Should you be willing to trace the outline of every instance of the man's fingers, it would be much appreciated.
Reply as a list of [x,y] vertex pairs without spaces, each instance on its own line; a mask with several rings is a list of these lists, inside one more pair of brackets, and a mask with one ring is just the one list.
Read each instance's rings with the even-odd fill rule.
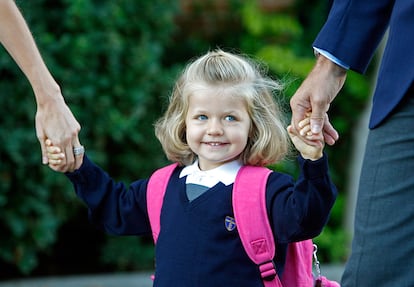
[[322,116],[322,117],[316,114],[316,116],[313,112],[310,119],[310,125],[312,133],[317,134],[321,132],[323,128],[324,124],[324,116]]
[[292,112],[292,123],[293,127],[297,130],[299,130],[299,122],[303,120],[306,116],[306,112],[307,114],[311,109],[310,103],[309,102],[305,100],[306,101],[300,100],[305,97],[303,97],[300,90],[298,90],[295,94],[290,100],[290,105]]
[[328,134],[325,133],[323,134],[325,143],[331,146],[335,144],[336,142],[336,141],[333,137]]
[[325,142],[329,145],[334,145],[337,140],[339,139],[339,135],[338,133],[330,122],[327,114],[326,113],[325,123],[323,129],[324,139],[325,137]]
[[331,126],[331,129],[324,128],[324,129],[323,133],[325,142],[329,145],[334,145],[339,138],[339,136],[336,130]]

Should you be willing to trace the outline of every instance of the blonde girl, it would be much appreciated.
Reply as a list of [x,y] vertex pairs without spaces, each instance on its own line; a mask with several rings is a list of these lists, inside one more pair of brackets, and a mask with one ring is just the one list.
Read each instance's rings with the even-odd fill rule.
[[[289,136],[299,153],[298,162],[301,172],[296,181],[289,175],[273,171],[268,180],[266,190],[267,208],[278,250],[274,263],[279,276],[283,276],[287,245],[290,242],[311,238],[319,234],[327,220],[336,196],[336,190],[329,176],[327,158],[323,152],[324,144],[322,134],[312,135],[309,128],[309,119],[305,117],[300,124],[301,130],[297,131],[290,127],[286,133],[283,121],[284,116],[273,97],[282,90],[280,84],[265,75],[265,70],[249,58],[220,50],[215,50],[207,53],[189,64],[178,79],[165,114],[155,125],[155,132],[168,159],[180,164],[172,174],[166,191],[161,214],[161,228],[156,247],[156,270],[154,286],[160,287],[263,286],[258,268],[248,257],[242,246],[237,229],[225,229],[225,219],[234,216],[232,206],[232,187],[238,171],[242,165],[264,166],[281,160],[289,149]],[[146,196],[148,179],[138,179],[128,187],[112,178],[85,155],[81,168],[66,174],[73,184],[77,194],[88,206],[91,223],[111,234],[122,235],[137,235],[152,234],[148,220]],[[60,169],[61,151],[47,140],[50,167],[55,170],[68,171]],[[312,140],[302,141],[297,132],[309,136]]]

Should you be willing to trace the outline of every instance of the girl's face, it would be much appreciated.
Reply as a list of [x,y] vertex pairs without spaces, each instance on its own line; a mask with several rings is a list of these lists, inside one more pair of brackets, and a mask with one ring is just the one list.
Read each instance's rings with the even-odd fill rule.
[[215,89],[206,89],[197,92],[189,97],[189,106],[185,122],[186,124],[186,139],[189,146],[194,153],[198,156],[200,170],[207,170],[212,169],[235,159],[242,153],[246,146],[248,139],[251,124],[251,120],[247,110],[245,101],[239,98],[220,93]]

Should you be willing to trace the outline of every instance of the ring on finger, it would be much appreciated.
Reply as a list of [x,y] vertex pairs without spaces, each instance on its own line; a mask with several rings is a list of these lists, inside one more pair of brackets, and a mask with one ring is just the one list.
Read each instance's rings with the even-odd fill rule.
[[77,156],[82,154],[86,151],[85,150],[83,146],[78,146],[80,147],[74,147],[73,150],[74,155]]

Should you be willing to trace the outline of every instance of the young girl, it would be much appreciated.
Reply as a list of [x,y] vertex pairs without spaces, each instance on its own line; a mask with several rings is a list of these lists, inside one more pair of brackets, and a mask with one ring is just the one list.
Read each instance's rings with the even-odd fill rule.
[[[169,160],[181,164],[173,173],[166,192],[161,214],[161,228],[156,247],[156,266],[154,286],[165,287],[226,286],[251,287],[263,285],[258,267],[248,257],[244,250],[236,229],[228,231],[224,223],[226,216],[233,216],[232,201],[232,188],[237,172],[242,165],[254,165],[263,166],[280,161],[289,149],[289,136],[300,153],[299,162],[301,173],[296,182],[288,175],[273,171],[268,180],[266,192],[267,208],[277,246],[276,267],[279,276],[283,276],[287,243],[312,238],[319,234],[327,220],[336,197],[336,190],[329,177],[327,159],[323,152],[324,143],[322,135],[310,135],[308,118],[301,122],[301,134],[312,136],[312,140],[305,143],[290,126],[286,132],[283,124],[281,112],[273,98],[273,91],[280,91],[280,85],[264,75],[259,67],[247,58],[216,49],[199,58],[187,66],[176,84],[166,113],[156,124],[155,131]],[[128,187],[116,182],[85,155],[81,166],[78,170],[66,174],[74,185],[77,194],[89,207],[90,219],[93,224],[111,234],[120,235],[138,235],[151,234],[147,210],[146,194],[148,179],[139,179]],[[50,168],[63,172],[59,165],[63,154],[47,140]]]

